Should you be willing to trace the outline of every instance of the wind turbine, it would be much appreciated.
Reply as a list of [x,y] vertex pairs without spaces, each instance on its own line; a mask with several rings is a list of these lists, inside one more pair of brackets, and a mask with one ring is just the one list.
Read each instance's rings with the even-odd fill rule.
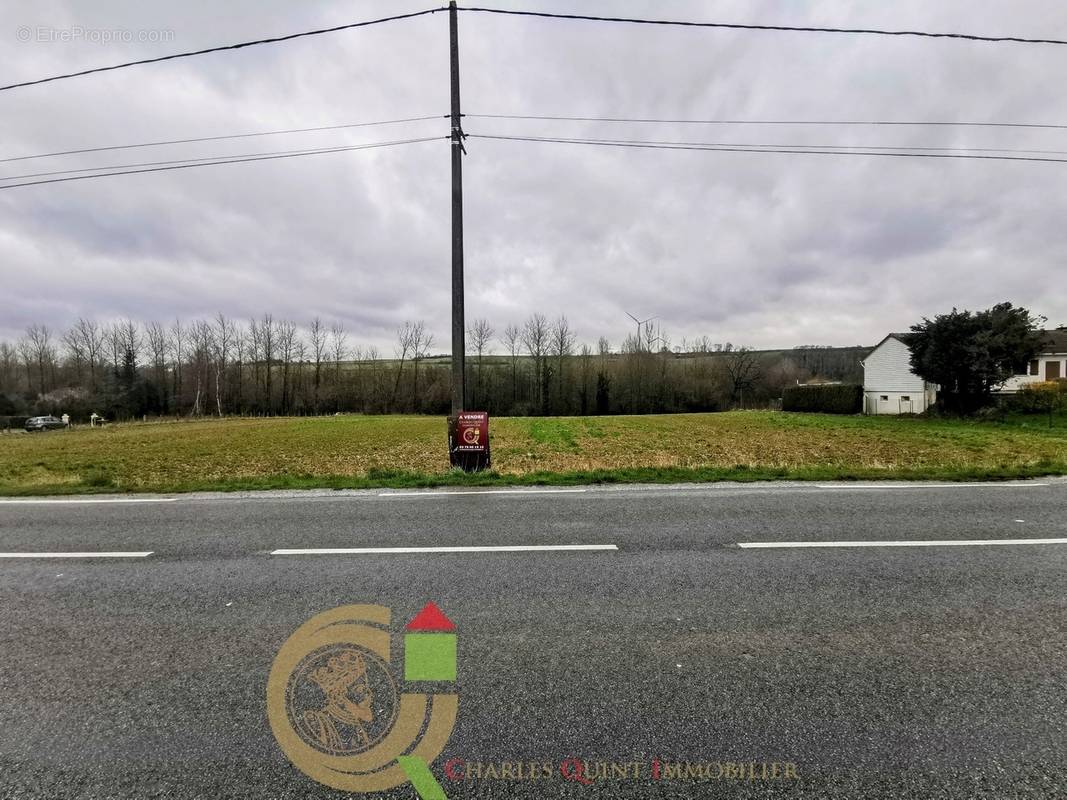
[[641,336],[642,326],[649,322],[658,318],[658,316],[653,316],[643,320],[639,320],[633,315],[628,312],[623,312],[636,323],[637,327],[636,348],[639,353],[641,349]]

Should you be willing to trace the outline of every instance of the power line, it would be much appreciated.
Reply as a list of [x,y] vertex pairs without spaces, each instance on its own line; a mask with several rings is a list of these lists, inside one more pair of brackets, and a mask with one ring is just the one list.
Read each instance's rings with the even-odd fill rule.
[[718,142],[671,142],[636,140],[624,140],[582,137],[564,139],[565,141],[584,142],[593,142],[607,144],[630,144],[634,143],[668,145],[682,147],[709,148],[750,148],[754,150],[773,150],[782,148],[802,150],[897,151],[1025,154],[1048,155],[1067,155],[1067,150],[1021,149],[1001,147],[968,147],[964,146],[870,145],[837,144],[833,145],[782,143]]
[[799,149],[804,146],[779,147],[769,146],[720,145],[713,143],[684,143],[631,140],[611,140],[576,138],[517,136],[468,133],[468,138],[532,142],[574,144],[629,148],[723,152],[772,153],[808,155],[838,155],[915,158],[966,159],[1067,163],[1067,159],[1045,157],[986,155],[967,153],[894,152],[880,150],[876,151],[852,149]]
[[317,150],[295,151],[261,154],[245,157],[229,158],[210,161],[201,160],[196,163],[181,163],[169,166],[158,166],[142,169],[130,169],[87,175],[80,175],[0,186],[0,190],[38,185],[123,175],[148,173],[217,165],[281,159],[310,155],[380,148],[434,141],[446,139],[450,137],[439,136],[347,146]]
[[253,46],[289,41],[294,39],[331,33],[354,28],[363,27],[422,16],[444,10],[444,8],[432,8],[419,11],[331,27],[225,45],[193,51],[177,53],[164,56],[133,61],[102,67],[92,68],[70,73],[1,86],[0,91],[8,90],[97,73],[121,69],[134,66],[148,64],[224,51],[240,49]]
[[[1067,125],[1023,123],[932,121],[771,120],[760,120],[600,117],[547,115],[479,114],[462,114],[469,118],[538,121],[572,121],[589,122],[723,125],[822,126],[947,126],[1043,129],[1067,129]],[[450,118],[448,114],[419,116],[376,121],[218,135],[93,147],[1,158],[0,163],[9,163],[44,158],[91,153],[240,139],[398,124]],[[1057,154],[1064,151],[1052,150],[1014,150],[1007,148],[943,148],[900,146],[879,147],[856,145],[865,149],[900,149],[955,150]],[[792,147],[838,147],[817,145],[788,145]],[[31,175],[78,171],[74,170],[60,170],[53,173],[35,173]],[[745,145],[740,146],[762,147],[779,145]]]
[[[740,148],[751,152],[816,151],[828,150],[838,152],[849,151],[857,156],[869,151],[871,155],[878,155],[880,151],[903,151],[1059,155],[1067,155],[1065,150],[1029,150],[1005,148],[942,147],[901,145],[893,146],[871,145],[816,145],[781,143],[717,142],[659,142],[653,141],[539,137],[520,137],[525,140],[612,145],[658,145],[673,148],[711,149]],[[4,176],[0,176],[0,183],[31,178],[119,170],[180,164],[203,165],[222,163],[221,159],[249,160],[260,157],[310,155],[324,153],[342,152],[353,149],[363,149],[364,145],[350,146],[340,145],[334,147],[211,156],[69,169]],[[487,135],[481,138],[520,138],[516,137],[499,137]],[[425,141],[430,139],[419,139],[399,142]]]
[[943,121],[835,120],[735,119],[701,119],[602,117],[545,115],[491,114],[464,114],[463,116],[473,118],[527,120],[596,122],[615,123],[637,123],[715,125],[820,126],[938,126],[1049,129],[1063,130],[1067,128],[1065,124],[1048,124],[1005,122]]
[[[458,7],[459,11],[543,18],[650,25],[742,30],[904,36],[975,41],[981,42],[1067,45],[1067,40],[1005,36],[990,36],[910,30],[894,30],[863,28],[844,28],[687,21],[552,13],[540,11],[527,11],[480,7]],[[443,6],[413,12],[325,28],[201,49],[93,68],[1,86],[0,91],[4,91],[103,72],[261,45],[290,41],[295,39],[413,18],[446,10]]]
[[[1067,129],[1067,125],[1028,123],[973,122],[967,121],[866,121],[844,120],[768,120],[602,117],[545,115],[490,114],[462,114],[468,118],[538,121],[576,121],[583,122],[721,125],[816,126],[943,126],[1045,129]],[[121,150],[302,133],[327,131],[407,123],[450,118],[448,114],[419,116],[377,121],[219,135],[102,146],[0,158],[0,164],[51,157]],[[877,149],[955,149],[1005,152],[1006,148],[950,148],[886,147]],[[1055,150],[1010,150],[1010,152],[1049,153],[1061,153]]]
[[[92,167],[63,169],[51,171],[4,176],[0,176],[0,182],[25,179],[27,178],[95,172],[106,170],[123,170],[132,168],[176,164],[192,164],[196,162],[214,162],[220,159],[242,159],[260,156],[307,155],[322,153],[341,152],[356,147],[362,146],[336,145],[331,147],[317,148],[303,148],[294,150],[236,154],[226,154],[180,159],[124,164],[118,164]],[[403,140],[405,143],[412,140]]]
[[150,147],[179,144],[192,143],[288,134],[334,130],[405,123],[446,118],[450,115],[431,115],[425,116],[368,122],[278,130],[167,140],[87,148],[14,157],[0,158],[0,163],[6,163],[48,157]]
[[557,19],[652,25],[766,31],[803,32],[847,34],[862,34],[892,36],[907,36],[944,39],[954,39],[985,42],[1006,42],[1017,43],[1067,45],[1067,40],[1017,37],[1013,36],[987,36],[957,33],[946,33],[910,30],[893,30],[862,28],[844,28],[705,22],[566,14],[537,11],[526,11],[479,7],[459,7],[459,11]]

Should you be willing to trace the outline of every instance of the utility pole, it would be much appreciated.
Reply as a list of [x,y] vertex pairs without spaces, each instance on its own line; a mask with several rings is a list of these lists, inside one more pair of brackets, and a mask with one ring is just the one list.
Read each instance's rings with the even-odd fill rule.
[[452,467],[471,472],[490,468],[489,413],[466,411],[464,276],[462,182],[462,159],[464,155],[460,90],[458,36],[458,12],[456,0],[449,0],[451,102],[452,232],[452,346],[451,413],[448,424],[449,459]]
[[462,157],[465,152],[461,122],[458,35],[458,12],[455,0],[449,1],[451,97],[452,254],[452,347],[451,408],[453,418],[464,410],[466,405],[465,380],[465,331],[462,176]]

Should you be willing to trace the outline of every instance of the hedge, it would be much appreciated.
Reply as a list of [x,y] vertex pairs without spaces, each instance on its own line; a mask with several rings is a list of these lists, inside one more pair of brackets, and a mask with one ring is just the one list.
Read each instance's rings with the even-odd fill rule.
[[863,387],[857,384],[825,384],[827,385],[792,386],[786,387],[783,392],[782,405],[783,411],[832,413],[841,414],[856,414],[862,412]]

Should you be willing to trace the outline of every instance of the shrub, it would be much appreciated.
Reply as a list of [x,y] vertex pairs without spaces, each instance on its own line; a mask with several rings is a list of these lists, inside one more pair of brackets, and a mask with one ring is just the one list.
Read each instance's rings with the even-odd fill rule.
[[81,484],[88,487],[101,488],[112,488],[116,486],[113,476],[107,471],[96,468],[91,468],[81,475]]
[[782,411],[833,413],[838,414],[856,414],[862,411],[863,386],[856,384],[827,384],[825,385],[797,386],[786,387],[783,392],[782,403]]
[[1052,426],[1054,417],[1057,412],[1067,409],[1067,379],[1057,379],[1057,380],[1033,383],[1024,385],[1013,399],[1013,405],[1019,412],[1031,414],[1042,413],[1048,415],[1049,425]]

